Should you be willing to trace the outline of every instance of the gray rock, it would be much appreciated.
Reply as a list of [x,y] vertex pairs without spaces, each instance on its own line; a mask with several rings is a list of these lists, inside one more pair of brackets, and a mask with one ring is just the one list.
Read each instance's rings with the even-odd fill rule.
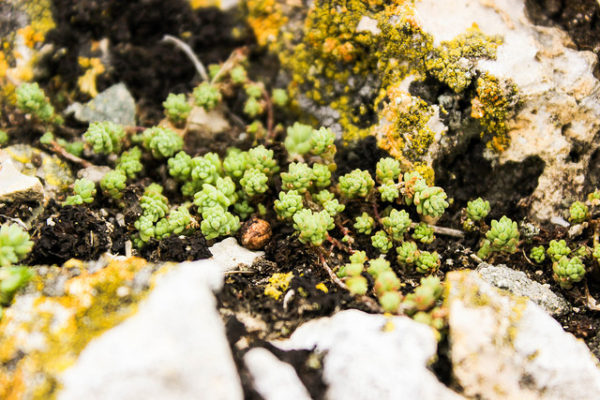
[[244,355],[244,361],[253,379],[253,388],[266,400],[311,400],[310,395],[298,377],[295,370],[291,365],[281,361],[269,351],[263,348],[254,348]]
[[484,281],[498,288],[506,290],[518,296],[525,296],[541,307],[547,312],[554,316],[564,315],[571,310],[569,304],[563,296],[555,293],[550,289],[549,285],[543,285],[528,278],[524,272],[511,269],[504,265],[495,266],[485,263],[481,263],[477,270]]
[[345,310],[330,317],[310,321],[298,328],[289,339],[272,343],[283,350],[304,349],[313,349],[324,354],[323,378],[328,385],[326,399],[332,399],[457,399],[463,398],[440,383],[432,372],[427,369],[427,365],[435,357],[437,345],[432,329],[407,317],[388,317],[381,315],[372,315],[356,310]]
[[134,99],[123,83],[119,83],[112,86],[100,93],[93,99],[84,105],[80,103],[74,103],[65,110],[67,114],[73,113],[75,118],[83,122],[89,122],[108,121],[120,124],[126,126],[133,126],[136,124],[135,119],[135,114],[136,108]]
[[21,201],[32,202],[41,202],[44,197],[44,190],[42,185],[38,178],[25,175],[18,171],[15,167],[13,162],[10,158],[0,161],[0,201],[5,202]]
[[475,271],[455,271],[447,274],[446,282],[450,351],[453,374],[467,397],[486,399],[532,399],[591,400],[600,398],[600,370],[594,357],[584,343],[563,330],[560,324],[534,303],[522,297],[506,295],[482,280]]
[[217,309],[213,292],[221,287],[224,271],[235,267],[240,263],[250,263],[262,253],[249,251],[237,245],[235,239],[229,238],[210,248],[214,256],[210,259],[179,264],[158,280],[155,288],[139,306],[138,312],[126,321],[92,341],[81,354],[77,362],[62,377],[63,390],[57,398],[64,400],[75,399],[242,399],[243,393],[235,365],[232,359],[224,328]]

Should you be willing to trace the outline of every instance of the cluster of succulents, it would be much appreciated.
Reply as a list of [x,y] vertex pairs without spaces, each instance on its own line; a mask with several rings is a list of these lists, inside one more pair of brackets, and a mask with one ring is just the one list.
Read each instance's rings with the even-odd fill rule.
[[94,152],[98,154],[106,154],[119,153],[122,146],[122,141],[125,136],[125,129],[120,125],[107,121],[102,122],[92,122],[85,133],[83,134],[83,138],[86,144],[93,149]]
[[55,122],[60,122],[60,118],[55,115],[54,107],[50,103],[43,90],[39,86],[35,81],[34,83],[25,83],[16,88],[16,105],[18,109],[25,113],[33,115],[43,122],[53,122],[53,120],[58,120]]
[[490,229],[486,232],[485,237],[478,252],[478,256],[483,259],[487,259],[491,253],[498,252],[502,252],[511,254],[516,252],[520,236],[520,234],[517,223],[505,216],[501,216],[500,220],[492,220]]
[[9,305],[15,294],[21,287],[25,286],[33,275],[30,268],[23,266],[14,265],[24,260],[32,249],[33,245],[29,235],[25,230],[15,223],[3,224],[0,228],[0,320],[2,316],[2,307]]

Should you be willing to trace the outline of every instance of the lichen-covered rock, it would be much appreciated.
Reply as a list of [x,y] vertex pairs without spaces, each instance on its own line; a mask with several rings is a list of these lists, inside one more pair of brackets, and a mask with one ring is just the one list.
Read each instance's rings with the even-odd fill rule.
[[41,202],[44,197],[44,190],[42,185],[38,178],[22,174],[15,167],[13,163],[10,159],[0,160],[0,202],[7,202],[19,201],[30,202]]
[[105,267],[90,273],[93,264],[88,265],[76,260],[68,262],[63,268],[53,267],[33,268],[36,273],[25,294],[17,296],[12,305],[4,310],[0,326],[0,399],[48,398],[56,389],[57,377],[62,370],[76,360],[78,355],[92,338],[122,321],[135,311],[135,304],[145,295],[149,282],[139,285],[139,276],[151,277],[143,271],[157,269],[138,257],[124,260],[111,260]]
[[18,171],[26,175],[39,178],[44,182],[44,190],[48,196],[67,190],[74,180],[72,172],[68,164],[55,155],[51,155],[41,150],[31,146],[23,144],[17,144],[5,148],[0,151],[0,159],[10,159]]
[[96,339],[86,347],[75,364],[59,378],[64,388],[58,395],[58,399],[126,399],[139,398],[150,399],[243,399],[243,393],[235,365],[231,356],[224,326],[218,312],[213,292],[221,289],[224,271],[238,267],[239,263],[250,264],[263,253],[250,251],[239,246],[234,238],[228,238],[210,247],[213,258],[175,265],[156,279],[154,287],[146,299],[140,303],[136,314]]
[[448,309],[450,356],[454,375],[468,397],[487,399],[554,399],[569,400],[600,399],[600,371],[595,358],[584,343],[563,330],[560,324],[539,307],[525,298],[503,294],[482,280],[475,271],[456,271],[447,274],[445,304]]
[[[499,0],[492,2],[473,0],[428,0],[384,3],[355,0],[314,1],[308,9],[282,0],[254,0],[248,2],[248,20],[260,43],[277,54],[282,66],[281,79],[288,82],[293,101],[309,120],[313,116],[320,124],[331,127],[338,135],[350,140],[369,135],[377,136],[380,146],[402,162],[403,169],[416,168],[428,179],[433,180],[433,165],[443,158],[454,159],[478,137],[487,145],[483,154],[493,168],[539,160],[542,171],[538,181],[532,183],[530,215],[545,221],[564,206],[562,201],[582,192],[591,156],[599,146],[593,138],[600,125],[599,85],[592,73],[596,57],[590,52],[574,50],[566,34],[559,29],[534,26],[525,16],[523,0]],[[508,169],[495,178],[497,186],[502,185]],[[532,168],[530,179],[537,179],[539,172]]]

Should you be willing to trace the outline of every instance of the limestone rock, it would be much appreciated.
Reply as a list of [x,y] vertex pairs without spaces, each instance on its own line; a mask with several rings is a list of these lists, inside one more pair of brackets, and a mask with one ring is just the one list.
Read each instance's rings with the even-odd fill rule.
[[270,352],[263,348],[255,348],[247,352],[244,357],[244,361],[253,379],[253,388],[266,400],[308,400],[311,398],[308,392],[298,377],[295,370],[291,365],[281,361]]
[[456,271],[447,274],[447,294],[446,303],[449,313],[449,331],[450,353],[454,375],[467,396],[485,399],[554,399],[569,400],[600,399],[600,370],[594,357],[583,342],[566,333],[558,323],[539,307],[527,299],[504,295],[481,279],[475,271]]
[[243,399],[243,394],[236,368],[231,356],[224,328],[217,309],[213,291],[221,288],[224,272],[242,263],[250,263],[261,254],[252,252],[240,247],[232,237],[211,247],[212,258],[204,260],[179,264],[159,279],[148,298],[141,303],[135,315],[91,342],[81,354],[76,364],[64,373],[62,380],[64,388],[57,398],[62,400],[75,399],[130,399],[134,398],[155,399],[177,398],[182,399]]
[[75,118],[83,122],[89,122],[108,121],[126,126],[135,126],[136,122],[135,117],[136,108],[134,99],[123,83],[119,83],[112,86],[100,93],[93,99],[83,105],[80,103],[74,103],[65,110],[66,114],[73,113]]
[[0,201],[5,202],[21,201],[30,202],[40,202],[44,196],[44,190],[42,185],[38,178],[25,175],[18,171],[10,159],[5,159],[0,164]]
[[550,290],[549,285],[543,285],[528,278],[524,272],[514,270],[504,265],[493,266],[482,262],[477,270],[484,281],[498,288],[507,290],[515,295],[527,297],[542,308],[547,312],[554,316],[564,315],[570,311],[570,305],[563,296]]
[[328,387],[326,395],[327,399],[455,399],[463,398],[441,384],[426,366],[436,354],[437,343],[432,330],[428,326],[417,323],[406,317],[388,317],[381,315],[372,315],[356,310],[345,310],[330,317],[310,321],[299,327],[289,339],[272,343],[283,350],[302,349],[313,350],[325,354],[323,362],[323,377]]

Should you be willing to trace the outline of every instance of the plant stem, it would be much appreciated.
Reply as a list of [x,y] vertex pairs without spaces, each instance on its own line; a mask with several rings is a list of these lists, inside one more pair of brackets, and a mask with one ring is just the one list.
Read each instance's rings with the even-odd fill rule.
[[209,78],[205,68],[201,61],[200,61],[191,48],[191,47],[181,40],[173,36],[169,35],[165,35],[162,40],[162,41],[171,43],[177,46],[181,50],[185,53],[192,62],[196,70],[201,77],[203,81],[209,81]]
[[68,152],[54,140],[50,141],[50,142],[48,147],[50,151],[67,160],[80,165],[85,168],[95,166],[88,161],[74,155]]

